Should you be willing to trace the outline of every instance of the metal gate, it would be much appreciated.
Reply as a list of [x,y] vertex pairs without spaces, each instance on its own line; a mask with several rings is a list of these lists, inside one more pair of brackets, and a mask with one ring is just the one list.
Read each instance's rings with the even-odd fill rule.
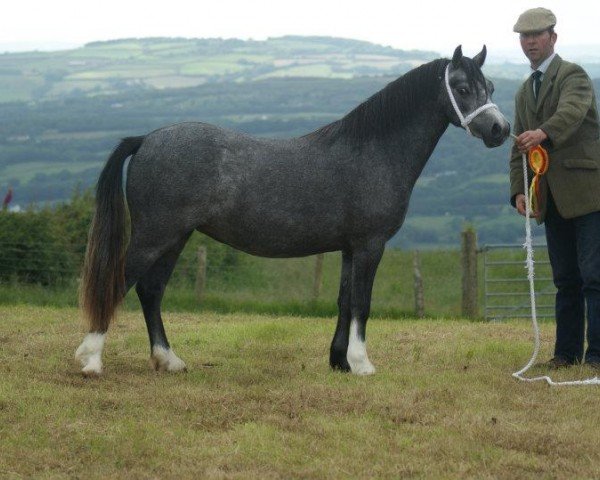
[[[484,315],[486,320],[500,320],[510,318],[531,318],[531,311],[529,287],[526,265],[526,252],[522,245],[516,244],[492,244],[483,246],[484,305],[485,311]],[[537,318],[554,318],[554,298],[556,290],[552,281],[552,275],[546,245],[537,243],[534,247],[536,308]]]

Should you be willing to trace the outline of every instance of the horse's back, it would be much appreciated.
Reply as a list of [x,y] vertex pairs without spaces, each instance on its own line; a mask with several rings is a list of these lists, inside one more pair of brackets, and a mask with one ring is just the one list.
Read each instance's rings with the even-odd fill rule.
[[197,229],[233,246],[255,254],[269,256],[295,256],[342,248],[344,239],[344,220],[347,201],[344,191],[344,177],[337,164],[318,147],[301,138],[287,139],[262,139],[203,123],[183,123],[157,130],[147,136],[130,166],[127,195],[133,220],[163,222],[182,230]]

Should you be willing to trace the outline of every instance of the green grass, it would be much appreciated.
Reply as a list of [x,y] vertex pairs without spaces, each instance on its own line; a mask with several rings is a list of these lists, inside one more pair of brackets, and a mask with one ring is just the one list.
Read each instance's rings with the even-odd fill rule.
[[[241,254],[238,267],[223,267],[208,271],[205,295],[201,301],[197,299],[194,284],[197,265],[192,243],[190,249],[184,252],[168,285],[163,304],[165,311],[194,311],[243,312],[319,316],[336,314],[342,256],[338,253],[325,254],[324,260],[321,292],[317,300],[313,296],[315,257],[288,259],[267,259]],[[384,254],[374,285],[371,316],[402,318],[414,311],[412,252],[389,249]],[[427,316],[434,317],[440,316],[453,317],[460,315],[461,303],[461,276],[459,252],[455,251],[430,251],[421,253],[421,265],[424,284],[425,312]],[[0,285],[0,305],[24,303],[41,306],[77,306],[77,283],[73,281],[54,287],[45,287],[37,285],[5,284]],[[125,308],[129,310],[139,310],[139,304],[135,291],[130,291],[126,298]]]
[[[213,255],[213,268],[209,266],[204,297],[198,299],[195,289],[197,245],[193,240],[180,259],[166,292],[163,304],[164,311],[196,311],[229,313],[240,312],[283,315],[327,316],[336,314],[341,264],[340,253],[325,254],[321,290],[317,299],[313,295],[315,257],[288,259],[268,259],[238,254],[238,266],[219,266],[218,252]],[[444,317],[460,317],[462,299],[460,253],[456,250],[428,250],[419,252],[424,286],[425,314],[429,318]],[[386,250],[378,270],[373,290],[371,316],[376,317],[406,318],[415,312],[413,266],[413,252],[391,248]],[[77,306],[77,281],[71,280],[55,286],[29,285],[9,282],[0,285],[0,305],[11,305],[23,303],[40,306]],[[522,263],[503,267],[489,267],[486,275],[491,279],[506,278],[521,279],[518,283],[489,283],[490,292],[500,293],[513,292],[528,294],[528,284]],[[545,250],[536,251],[536,292],[554,292],[549,266],[538,262],[548,259]],[[516,305],[521,301],[526,307],[514,311],[516,317],[528,316],[528,298],[524,296],[512,298],[498,296],[488,299],[488,307]],[[488,252],[488,262],[503,260],[524,261],[525,252],[518,249],[514,251],[498,250]],[[484,317],[484,256],[480,253],[478,263],[479,316]],[[126,296],[125,309],[129,311],[140,311],[137,296],[133,290]],[[540,306],[553,302],[550,296],[537,300]],[[494,309],[493,313],[506,314],[506,310]]]
[[[225,249],[210,249],[205,292],[200,300],[196,294],[195,283],[197,268],[196,251],[199,237],[193,237],[184,251],[168,285],[162,306],[164,311],[189,312],[213,312],[228,313],[239,312],[281,315],[324,316],[336,315],[341,265],[341,254],[337,253],[326,254],[324,258],[322,284],[319,296],[315,298],[313,293],[314,283],[315,257],[288,259],[270,259],[255,257],[237,252],[235,257],[237,264],[229,266],[222,264]],[[518,318],[529,317],[529,287],[523,262],[525,257],[524,249],[517,248],[510,250],[493,250],[478,255],[478,318],[508,315]],[[424,290],[425,316],[455,318],[461,315],[462,293],[461,287],[462,277],[460,252],[456,250],[427,250],[419,252]],[[405,318],[415,313],[413,258],[413,252],[390,248],[385,251],[374,284],[371,308],[371,317]],[[0,285],[0,305],[13,305],[23,303],[40,306],[77,306],[77,282],[73,278],[55,286],[31,285],[8,282]],[[538,315],[553,313],[553,296],[555,289],[551,280],[551,273],[545,249],[537,249],[535,253]],[[127,295],[124,306],[127,311],[139,311],[140,307],[136,293],[132,290]],[[488,296],[486,311],[484,276],[491,280],[512,279],[517,282],[488,282],[488,293],[501,294],[512,293],[517,295],[502,295]],[[483,267],[487,257],[487,262],[516,261],[514,265]]]
[[[323,479],[354,478],[535,478],[598,478],[600,474],[600,438],[596,431],[600,420],[596,387],[558,388],[517,382],[509,375],[528,360],[531,350],[529,326],[525,323],[487,324],[458,321],[396,321],[381,319],[369,322],[369,355],[379,371],[374,377],[358,377],[329,371],[326,354],[334,327],[333,318],[266,317],[253,315],[167,314],[167,328],[175,351],[188,363],[188,374],[159,375],[148,369],[146,331],[138,314],[122,313],[110,332],[105,353],[105,373],[101,379],[83,379],[71,357],[82,336],[77,310],[17,306],[0,308],[0,478],[300,478]],[[583,367],[573,367],[556,378],[584,378],[592,373]],[[552,335],[551,325],[541,327],[545,338]],[[547,340],[542,355],[550,354]]]

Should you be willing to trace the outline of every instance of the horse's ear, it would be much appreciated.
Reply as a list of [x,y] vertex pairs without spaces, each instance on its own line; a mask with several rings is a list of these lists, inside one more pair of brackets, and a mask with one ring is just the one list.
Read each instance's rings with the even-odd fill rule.
[[455,69],[456,68],[460,66],[460,61],[463,55],[462,52],[462,46],[460,45],[458,46],[457,46],[454,52],[452,59],[452,65]]
[[483,65],[485,61],[487,53],[487,50],[485,45],[483,45],[482,51],[474,57],[473,56],[473,60],[480,69]]

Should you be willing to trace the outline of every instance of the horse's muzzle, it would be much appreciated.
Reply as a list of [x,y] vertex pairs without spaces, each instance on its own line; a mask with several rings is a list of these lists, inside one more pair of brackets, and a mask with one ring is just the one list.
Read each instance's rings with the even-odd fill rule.
[[495,122],[492,126],[490,131],[490,135],[485,137],[484,140],[485,145],[490,148],[499,146],[503,144],[506,140],[510,134],[510,124],[507,120],[503,122]]
[[484,139],[485,145],[490,148],[499,146],[503,144],[510,135],[510,122],[506,121],[502,123],[496,122],[492,126],[490,134],[489,139]]

